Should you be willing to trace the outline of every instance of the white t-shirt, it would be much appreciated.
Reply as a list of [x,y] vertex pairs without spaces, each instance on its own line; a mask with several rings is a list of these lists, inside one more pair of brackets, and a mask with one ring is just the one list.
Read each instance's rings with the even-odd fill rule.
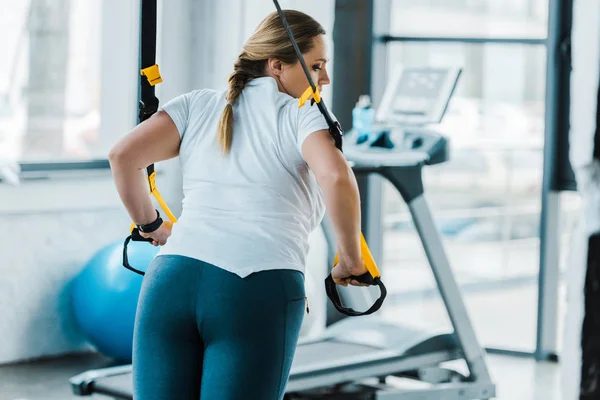
[[298,108],[298,100],[278,91],[276,80],[270,77],[263,77],[249,81],[234,107],[234,122],[231,152],[223,157],[217,138],[218,121],[226,105],[225,91],[197,90],[179,96],[162,107],[172,118],[182,138],[180,150],[184,195],[182,213],[167,242],[160,250],[159,255],[174,254],[195,258],[217,266],[243,277],[258,271],[276,269],[292,269],[304,272],[305,261],[308,250],[308,235],[321,223],[325,210],[321,190],[301,154],[302,143],[310,134],[329,127],[317,106],[307,102],[302,108]]

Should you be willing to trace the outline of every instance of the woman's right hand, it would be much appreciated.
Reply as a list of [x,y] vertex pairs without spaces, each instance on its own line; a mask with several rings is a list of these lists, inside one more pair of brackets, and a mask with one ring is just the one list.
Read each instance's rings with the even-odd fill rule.
[[369,286],[368,284],[362,283],[353,278],[360,276],[368,272],[363,262],[362,258],[346,258],[340,255],[338,264],[332,269],[331,273],[334,283],[347,287],[349,284],[353,286]]

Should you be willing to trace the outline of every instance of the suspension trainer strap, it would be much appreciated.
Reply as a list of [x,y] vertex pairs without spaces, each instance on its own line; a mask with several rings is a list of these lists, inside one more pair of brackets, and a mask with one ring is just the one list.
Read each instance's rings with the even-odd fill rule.
[[343,132],[340,124],[332,119],[325,104],[321,99],[320,93],[313,80],[303,57],[283,12],[277,0],[273,0],[280,18],[290,40],[295,50],[298,59],[309,82],[309,86],[299,100],[299,107],[302,107],[307,100],[311,97],[315,103],[316,102],[319,109],[328,124],[329,132],[335,140],[335,146],[342,152],[342,142]]
[[[139,109],[138,119],[138,123],[142,123],[158,111],[159,101],[155,93],[155,86],[163,81],[156,60],[157,13],[157,0],[141,0],[140,43],[140,97],[138,105]],[[155,198],[168,217],[171,223],[177,222],[176,218],[162,198],[156,186],[156,174],[154,164],[150,164],[146,169],[149,187],[149,191]],[[133,222],[130,227],[130,236],[127,237],[124,243],[123,254],[123,267],[144,276],[144,272],[132,267],[129,262],[127,251],[127,247],[130,241],[137,241],[152,242],[152,239],[148,239],[141,236],[139,230]]]
[[155,85],[162,82],[158,66],[156,63],[156,43],[157,21],[157,0],[141,0],[141,52],[140,63],[141,67],[140,86],[139,117],[138,120],[139,124],[152,116],[158,109],[159,101],[155,94]]
[[[381,276],[374,259],[368,247],[365,239],[362,233],[360,234],[361,252],[364,264],[367,269],[366,273],[360,276],[354,278],[359,282],[379,286],[380,290],[380,296],[370,308],[363,312],[358,311],[343,306],[331,274],[325,280],[326,293],[338,311],[349,316],[356,316],[367,315],[376,312],[381,306],[387,294],[387,290],[380,278]],[[342,142],[343,132],[340,124],[332,119],[311,76],[304,59],[285,16],[277,0],[273,0],[279,16],[290,40],[294,48],[298,59],[309,82],[309,86],[299,100],[299,107],[304,106],[305,102],[309,99],[316,103],[327,123],[329,128],[329,132],[333,137],[337,148],[342,152]],[[338,264],[338,255],[336,254],[334,265]]]

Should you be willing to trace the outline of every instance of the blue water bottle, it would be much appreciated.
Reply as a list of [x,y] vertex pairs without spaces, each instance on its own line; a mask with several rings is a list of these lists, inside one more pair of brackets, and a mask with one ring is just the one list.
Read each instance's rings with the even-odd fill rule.
[[369,95],[361,95],[352,112],[352,123],[356,136],[357,144],[363,143],[370,138],[368,137],[372,134],[372,130],[375,113],[371,106],[371,100]]

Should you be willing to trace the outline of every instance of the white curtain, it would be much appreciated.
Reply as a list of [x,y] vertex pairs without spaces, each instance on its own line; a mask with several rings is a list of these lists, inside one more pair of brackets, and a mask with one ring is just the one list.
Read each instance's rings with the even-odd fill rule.
[[567,309],[563,345],[561,358],[563,400],[578,400],[581,375],[581,331],[584,315],[584,287],[587,265],[588,239],[591,234],[600,231],[600,163],[593,158],[594,142],[597,120],[598,94],[600,70],[600,2],[596,0],[574,0],[572,40],[572,62],[573,68],[571,73],[570,158],[576,177],[578,188],[582,201],[579,223],[572,237],[567,274]]

